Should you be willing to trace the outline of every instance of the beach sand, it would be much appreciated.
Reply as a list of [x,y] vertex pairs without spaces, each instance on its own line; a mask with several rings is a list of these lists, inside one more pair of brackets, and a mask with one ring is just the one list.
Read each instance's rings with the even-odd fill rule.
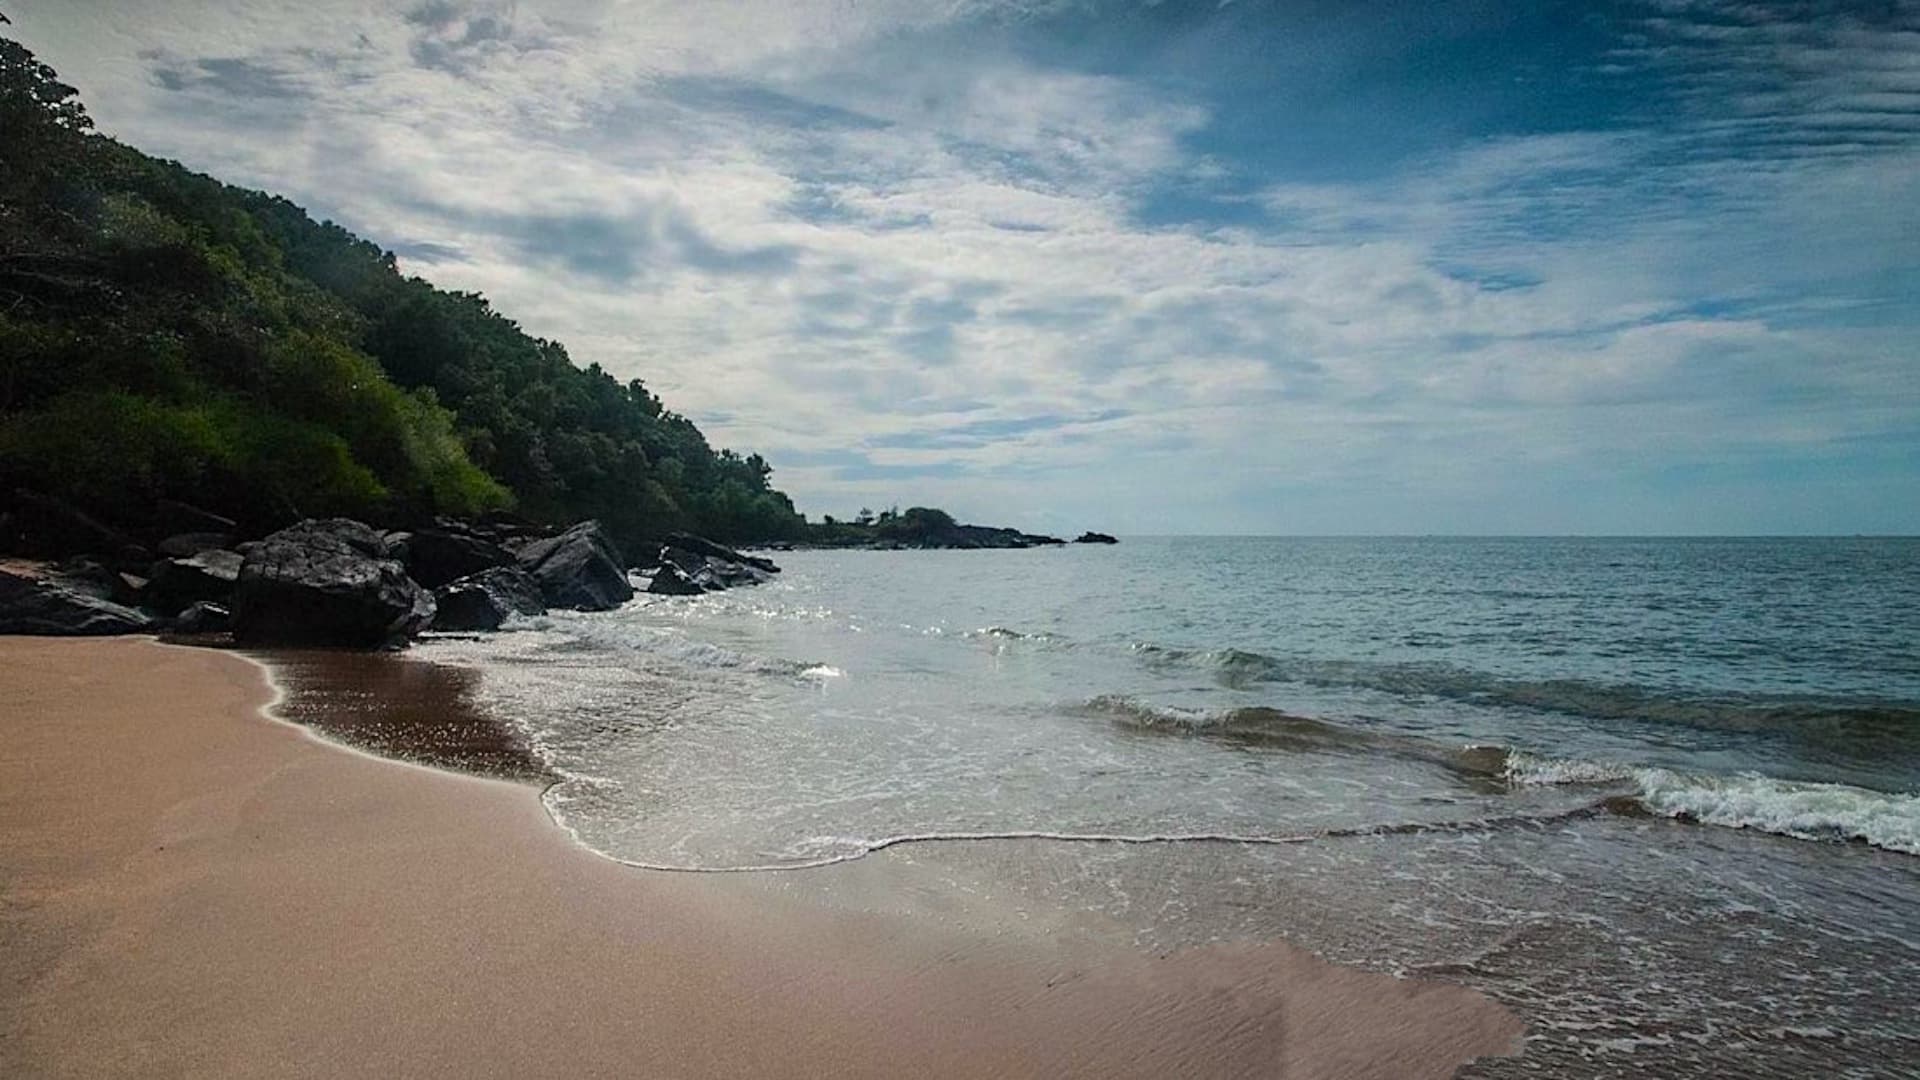
[[[582,850],[548,819],[534,784],[436,771],[350,752],[260,714],[273,693],[263,667],[233,654],[132,639],[0,639],[0,1077],[648,1076],[1441,1077],[1475,1056],[1514,1051],[1523,1028],[1509,1012],[1469,989],[1337,968],[1280,941],[1153,955],[1057,921],[931,919],[876,905],[822,904],[749,877],[640,873]],[[864,867],[858,888],[885,890],[888,873]]]

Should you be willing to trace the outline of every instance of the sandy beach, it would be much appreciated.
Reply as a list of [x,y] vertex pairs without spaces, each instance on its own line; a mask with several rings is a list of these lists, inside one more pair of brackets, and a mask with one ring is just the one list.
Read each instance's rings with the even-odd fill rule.
[[534,784],[470,777],[364,756],[262,715],[275,693],[265,668],[237,655],[128,638],[91,641],[17,638],[0,641],[0,1067],[6,1077],[197,1076],[1134,1076],[1443,1077],[1476,1056],[1512,1052],[1522,1025],[1484,996],[1452,984],[1406,981],[1332,966],[1282,942],[1252,943],[1155,956],[1058,925],[926,920],[871,906],[809,903],[743,876],[642,874],[582,850],[548,819]]

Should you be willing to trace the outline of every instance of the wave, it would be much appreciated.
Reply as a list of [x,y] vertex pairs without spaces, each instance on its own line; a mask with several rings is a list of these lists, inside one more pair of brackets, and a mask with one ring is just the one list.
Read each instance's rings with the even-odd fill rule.
[[1398,733],[1368,730],[1261,706],[1211,710],[1194,710],[1148,704],[1119,695],[1103,695],[1087,701],[1074,711],[1107,719],[1133,730],[1162,731],[1219,738],[1241,743],[1302,752],[1380,754],[1427,762],[1470,778],[1504,778],[1509,750],[1497,745],[1454,746]]
[[1368,689],[1407,697],[1432,697],[1601,719],[1657,723],[1713,730],[1785,735],[1867,755],[1891,747],[1920,748],[1920,709],[1905,703],[1874,700],[1843,702],[1750,695],[1709,696],[1654,687],[1573,679],[1525,680],[1505,678],[1437,664],[1364,662],[1280,657],[1241,649],[1186,649],[1144,643],[1133,645],[1134,653],[1150,666],[1188,668],[1208,673],[1225,687],[1240,689],[1262,683],[1292,683],[1319,687]]
[[663,659],[687,668],[706,671],[735,672],[812,681],[846,675],[840,667],[817,661],[799,661],[744,652],[697,639],[672,629],[578,618],[563,621],[551,619],[538,629],[557,631],[565,636],[542,644],[541,651],[547,654],[586,654],[630,652]]
[[[809,838],[811,847],[836,849],[827,854],[769,863],[704,865],[665,863],[605,855],[614,861],[638,869],[678,873],[724,874],[816,869],[850,862],[891,848],[912,845],[1006,841],[1042,841],[1062,843],[1137,846],[1208,844],[1247,846],[1288,846],[1335,840],[1417,834],[1453,834],[1483,832],[1506,828],[1536,826],[1603,815],[1615,811],[1606,799],[1555,813],[1510,815],[1452,821],[1393,823],[1318,830],[1291,834],[1249,834],[1214,832],[1124,834],[1025,829],[910,833],[876,838],[831,836]],[[556,815],[556,820],[584,845],[578,833]]]
[[1855,841],[1896,852],[1920,855],[1920,796],[1876,791],[1842,784],[1792,781],[1751,774],[1720,776],[1581,759],[1547,757],[1500,745],[1452,746],[1399,733],[1373,731],[1262,707],[1199,711],[1151,705],[1116,695],[1092,698],[1080,710],[1140,730],[1216,737],[1292,751],[1391,756],[1434,764],[1476,782],[1497,781],[1515,787],[1584,785],[1610,789],[1600,801],[1615,812],[1637,812],[1715,826],[1750,829],[1797,839]]
[[1903,854],[1920,855],[1920,795],[1881,792],[1842,784],[1784,780],[1755,774],[1720,776],[1597,762],[1538,757],[1518,751],[1509,753],[1505,778],[1516,785],[1617,785],[1629,789],[1633,799],[1646,813],[1702,824],[1754,830],[1804,840],[1858,842]]

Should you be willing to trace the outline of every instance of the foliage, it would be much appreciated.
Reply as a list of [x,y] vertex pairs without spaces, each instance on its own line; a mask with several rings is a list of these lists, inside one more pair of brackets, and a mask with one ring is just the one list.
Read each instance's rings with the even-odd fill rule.
[[279,197],[230,187],[95,134],[73,91],[17,44],[0,38],[0,484],[45,489],[110,518],[126,520],[160,497],[180,498],[264,527],[304,514],[345,513],[398,522],[436,513],[470,514],[506,506],[553,524],[598,516],[626,545],[684,529],[735,542],[796,536],[804,525],[761,457],[713,450],[692,422],[668,410],[638,379],[623,384],[595,365],[576,366],[560,343],[533,338],[475,294],[447,292],[398,271],[393,256]]

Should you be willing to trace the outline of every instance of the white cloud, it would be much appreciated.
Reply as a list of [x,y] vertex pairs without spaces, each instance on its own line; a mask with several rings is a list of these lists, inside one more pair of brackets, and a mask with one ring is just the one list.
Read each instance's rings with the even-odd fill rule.
[[[145,149],[293,197],[393,247],[440,286],[485,291],[501,311],[621,377],[640,376],[722,443],[761,449],[805,509],[845,513],[861,503],[944,502],[977,517],[1101,512],[1132,528],[1312,527],[1248,496],[1251,484],[1478,490],[1543,461],[1602,463],[1656,444],[1681,457],[1914,428],[1910,326],[1805,324],[1860,300],[1851,278],[1920,266],[1914,236],[1888,236],[1920,194],[1909,130],[1914,50],[1843,22],[1797,38],[1770,22],[1710,27],[1674,14],[1614,59],[1627,66],[1673,63],[1709,46],[1724,63],[1686,66],[1692,113],[1622,129],[1477,139],[1363,182],[1274,180],[1258,198],[1272,219],[1231,228],[1147,226],[1134,213],[1141,192],[1226,171],[1187,145],[1211,120],[1209,103],[1115,75],[1067,70],[952,32],[967,20],[1017,20],[1034,5],[938,3],[425,3],[409,10],[354,0],[264,6],[232,0],[134,8],[84,0],[16,0],[20,35],[80,86],[103,128]],[[1757,126],[1791,134],[1806,156],[1746,154]],[[943,439],[942,434],[997,421],[993,438]],[[1821,135],[1849,131],[1868,154]]]

